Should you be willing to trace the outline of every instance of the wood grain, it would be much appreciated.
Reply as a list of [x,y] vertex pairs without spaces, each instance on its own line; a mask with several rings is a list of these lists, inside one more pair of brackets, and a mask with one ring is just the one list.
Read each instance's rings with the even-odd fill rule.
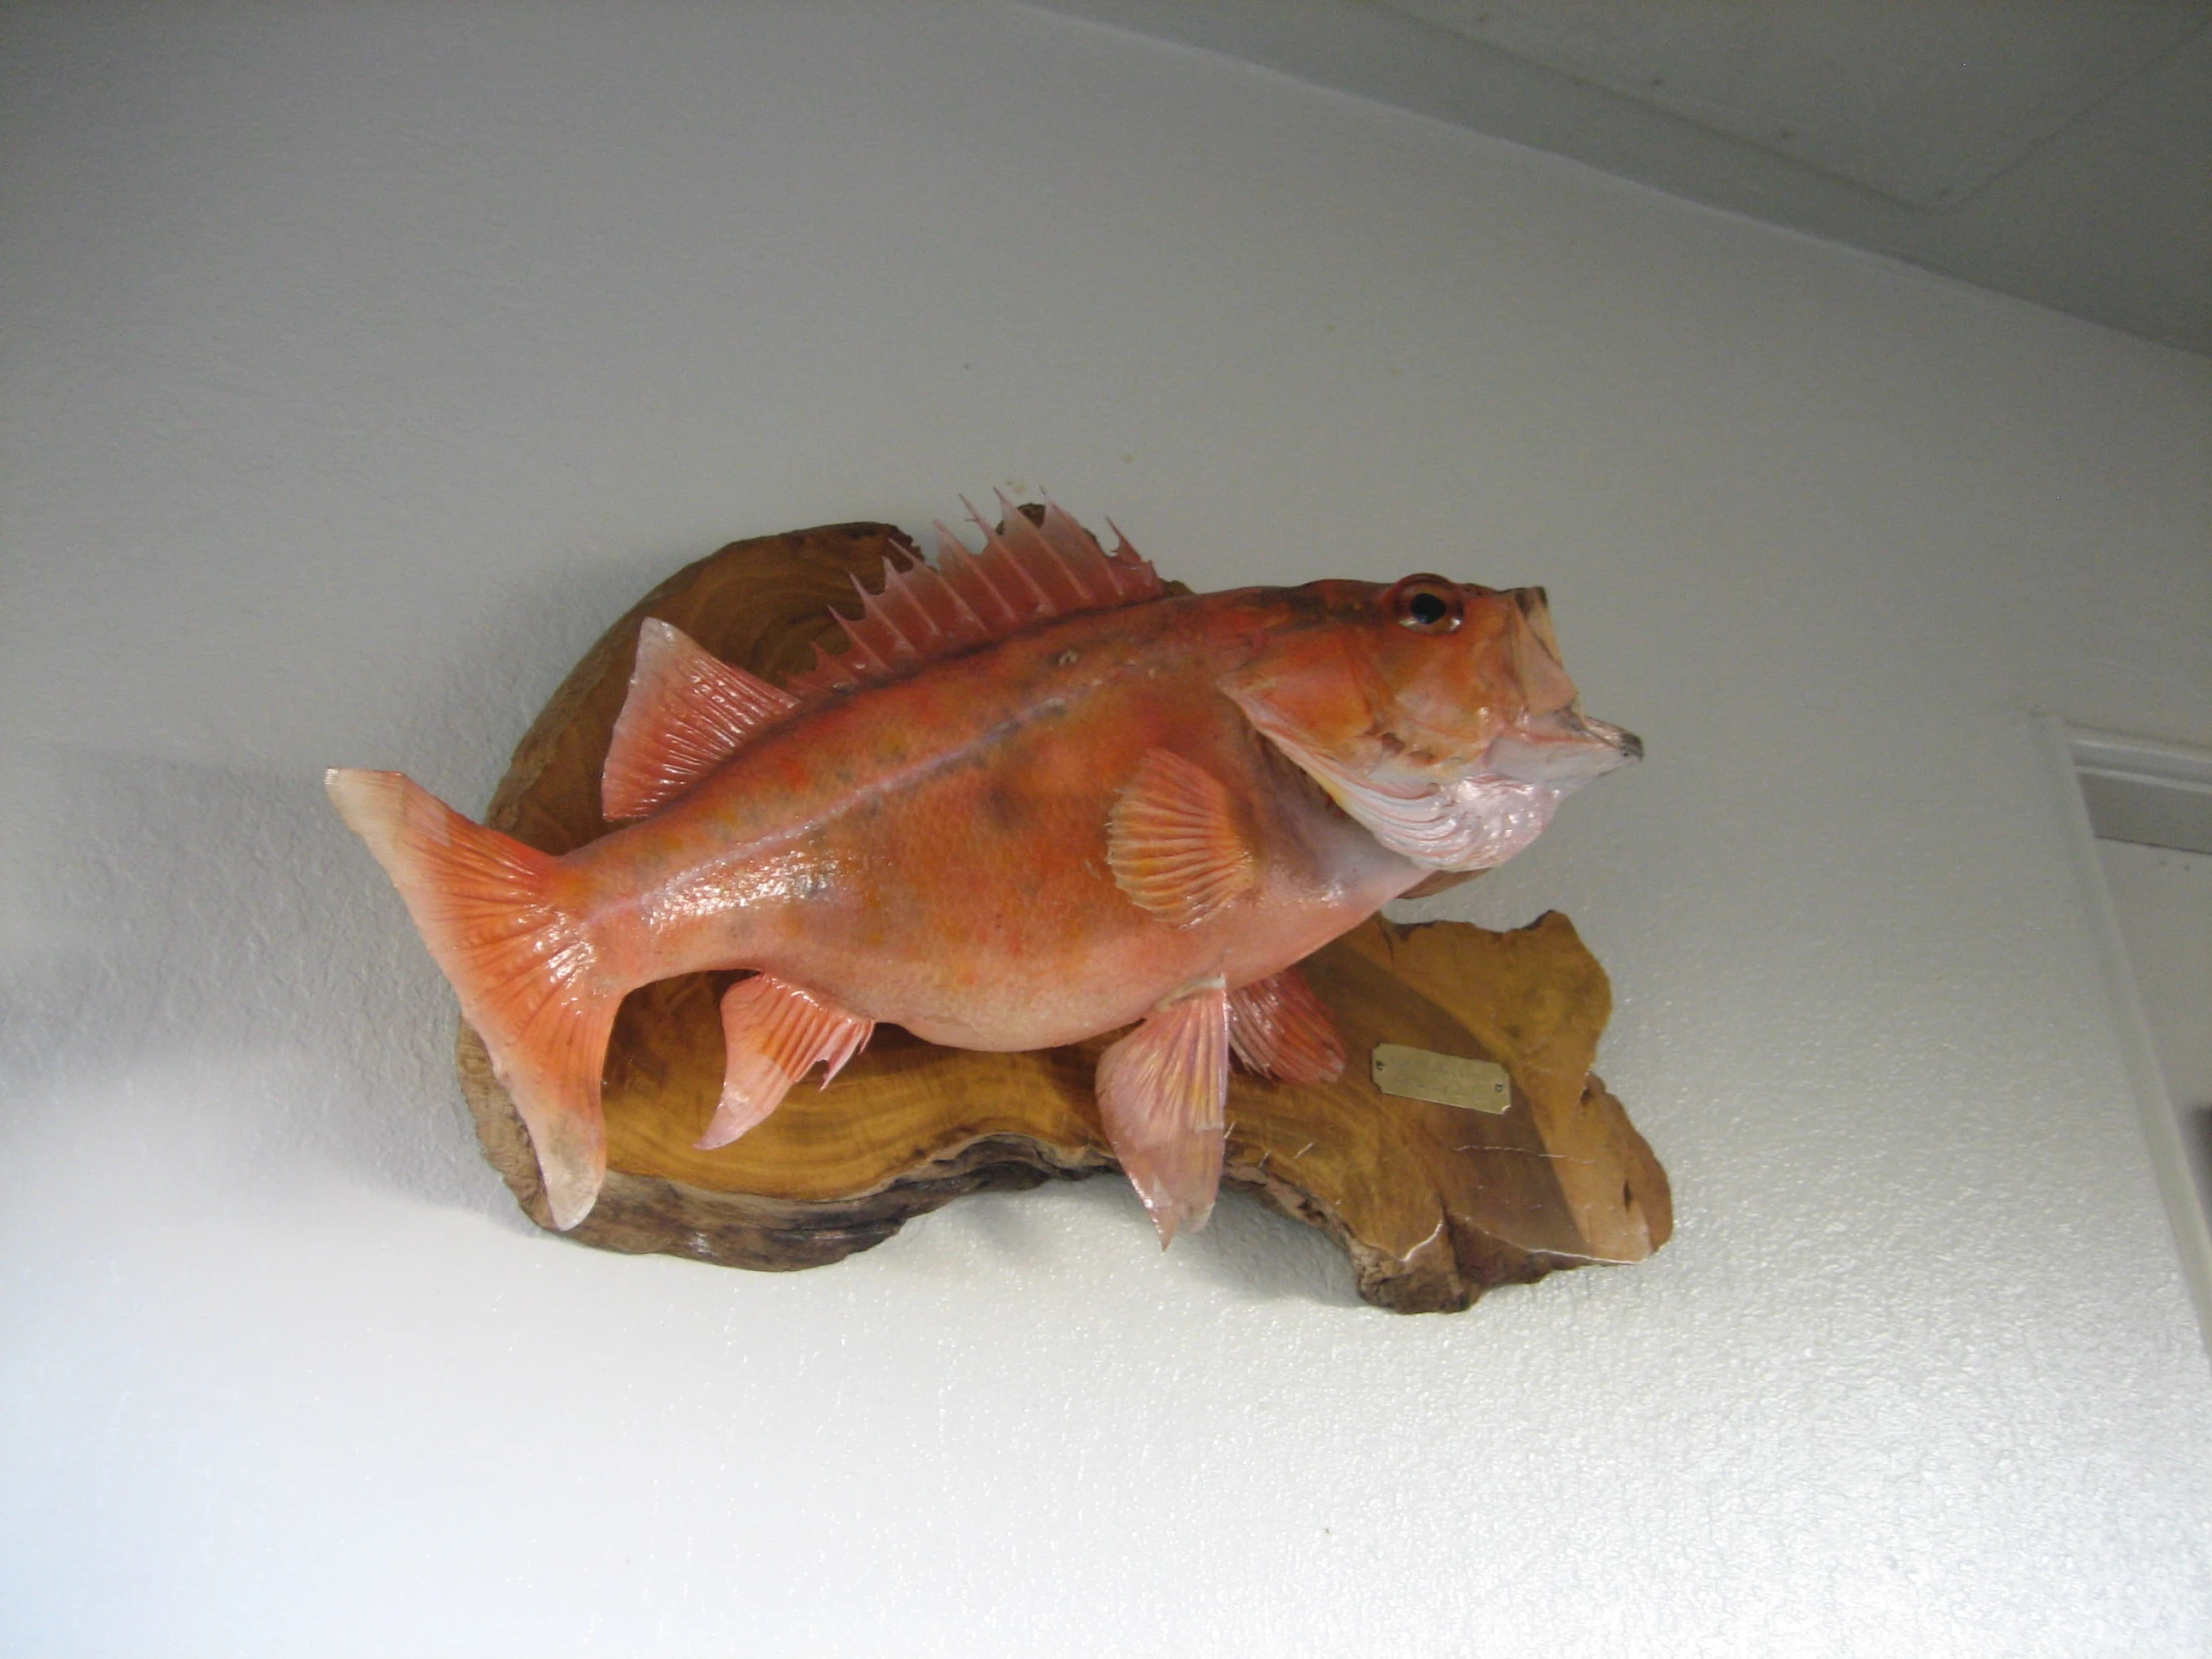
[[[1335,1013],[1353,1059],[1336,1085],[1282,1085],[1237,1073],[1232,1084],[1225,1182],[1327,1231],[1348,1249],[1364,1299],[1402,1312],[1461,1310],[1489,1287],[1587,1263],[1640,1261],[1669,1237],[1672,1205],[1663,1169],[1589,1066],[1610,1011],[1609,983],[1564,916],[1501,935],[1460,923],[1368,923],[1310,959],[1305,970]],[[883,1241],[905,1221],[967,1193],[1114,1171],[1092,1098],[1091,1073],[1112,1032],[1077,1047],[1019,1055],[941,1049],[888,1026],[827,1091],[803,1082],[773,1117],[731,1146],[703,1153],[692,1145],[714,1110],[724,1055],[716,1004],[732,973],[665,980],[631,995],[619,1015],[604,1074],[610,1174],[596,1208],[569,1236],[604,1249],[677,1254],[744,1268],[783,1270],[822,1265]],[[645,616],[664,618],[722,657],[772,679],[808,666],[816,640],[834,641],[831,604],[853,609],[852,575],[879,587],[883,565],[917,557],[893,527],[849,523],[738,543],[679,572],[642,599],[580,662],[520,744],[486,821],[546,852],[564,852],[607,831],[598,810],[598,778]],[[1512,1107],[1499,1116],[1384,1096],[1369,1082],[1367,1056],[1376,1042],[1396,1042],[1498,1062],[1512,1079]],[[533,1220],[550,1225],[529,1141],[474,1032],[463,1027],[457,1064],[485,1151]]]

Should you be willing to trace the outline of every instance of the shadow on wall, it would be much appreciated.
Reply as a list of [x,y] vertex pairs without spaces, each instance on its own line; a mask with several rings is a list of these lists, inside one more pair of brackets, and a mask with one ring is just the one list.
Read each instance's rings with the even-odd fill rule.
[[11,967],[0,1037],[13,1102],[6,1139],[65,1140],[87,1154],[148,1162],[163,1185],[191,1184],[215,1202],[288,1205],[327,1174],[489,1214],[526,1229],[480,1156],[449,1067],[455,1008],[384,879],[328,806],[318,776],[292,777],[77,749],[51,750],[27,933],[36,941]]
[[[1177,1239],[1172,1255],[1181,1256],[1195,1278],[1213,1286],[1234,1301],[1253,1303],[1287,1301],[1343,1307],[1387,1320],[1402,1317],[1370,1307],[1359,1298],[1352,1269],[1344,1248],[1315,1228],[1293,1220],[1247,1194],[1225,1190],[1205,1231]],[[1127,1190],[1119,1176],[1097,1178]]]

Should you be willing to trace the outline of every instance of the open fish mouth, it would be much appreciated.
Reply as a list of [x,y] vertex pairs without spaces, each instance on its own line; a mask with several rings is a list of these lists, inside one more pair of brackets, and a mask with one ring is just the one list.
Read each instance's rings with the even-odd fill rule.
[[1507,779],[1559,787],[1563,793],[1643,756],[1643,744],[1636,735],[1608,723],[1564,711],[1507,733],[1493,742],[1484,758],[1484,769]]
[[1510,730],[1491,744],[1481,769],[1443,789],[1431,843],[1421,854],[1406,853],[1422,863],[1438,858],[1438,867],[1464,872],[1492,868],[1525,848],[1547,828],[1559,803],[1584,784],[1643,756],[1642,740],[1617,726],[1564,711],[1533,729]]
[[1383,846],[1424,867],[1440,871],[1473,872],[1496,867],[1532,843],[1548,826],[1560,802],[1589,781],[1643,756],[1643,743],[1632,732],[1563,709],[1556,714],[1527,721],[1495,739],[1476,767],[1454,779],[1382,778],[1357,772],[1278,729],[1263,728],[1267,737],[1313,778]]

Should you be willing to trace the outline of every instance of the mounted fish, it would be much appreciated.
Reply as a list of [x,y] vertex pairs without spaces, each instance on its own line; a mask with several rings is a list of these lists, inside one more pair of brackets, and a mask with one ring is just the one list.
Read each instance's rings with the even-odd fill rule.
[[701,969],[750,969],[722,998],[726,1077],[700,1146],[726,1145],[773,1113],[792,1084],[821,1063],[825,1086],[885,1021],[947,1047],[1006,1052],[1065,1045],[1136,1023],[1100,1060],[1096,1083],[1104,1132],[1165,1241],[1207,1219],[1220,1178],[1229,1057],[1286,1082],[1334,1079],[1346,1058],[1330,1016],[1294,964],[1440,872],[1491,868],[1534,839],[1566,793],[1641,753],[1635,737],[1582,714],[1538,589],[1499,591],[1433,576],[1176,596],[1124,541],[1110,553],[1057,507],[1032,518],[1004,503],[1004,521],[973,554],[941,526],[938,564],[895,571],[846,626],[847,648],[779,686],[715,659],[667,623],[647,620],[602,779],[605,818],[627,826],[557,858],[467,820],[398,773],[332,770],[331,797],[392,877],[530,1131],[556,1225],[569,1229],[591,1211],[605,1172],[600,1072],[617,1006],[632,988]]

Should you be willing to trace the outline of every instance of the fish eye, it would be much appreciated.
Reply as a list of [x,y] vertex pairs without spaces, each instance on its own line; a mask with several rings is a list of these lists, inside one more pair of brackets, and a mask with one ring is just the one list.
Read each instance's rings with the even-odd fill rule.
[[1385,605],[1396,622],[1412,631],[1431,634],[1447,634],[1457,629],[1463,619],[1464,609],[1462,597],[1455,584],[1434,575],[1415,575],[1400,581],[1385,596]]

